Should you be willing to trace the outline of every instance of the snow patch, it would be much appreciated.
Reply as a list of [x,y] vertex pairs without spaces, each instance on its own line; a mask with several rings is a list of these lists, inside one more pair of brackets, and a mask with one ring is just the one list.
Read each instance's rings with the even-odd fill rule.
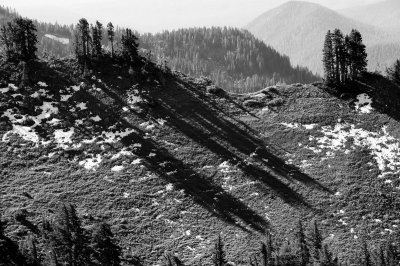
[[355,109],[361,113],[367,114],[372,112],[374,110],[372,107],[372,98],[366,94],[365,93],[357,96],[357,100],[355,103]]
[[92,120],[96,122],[98,122],[102,120],[98,115],[94,117],[91,117],[91,121]]
[[140,164],[142,161],[141,159],[136,159],[132,161],[131,164],[134,165]]
[[80,102],[82,103],[77,104],[76,107],[81,108],[79,109],[83,110],[87,109],[86,103]]
[[119,166],[115,166],[111,168],[111,171],[116,172],[122,171],[124,168],[122,165],[117,165]]
[[111,158],[111,160],[115,160],[123,156],[133,156],[133,153],[132,152],[125,150],[127,149],[122,149],[122,150],[118,152],[119,153],[113,155]]
[[35,133],[31,127],[22,126],[18,125],[13,125],[13,129],[5,134],[3,135],[2,140],[3,142],[7,142],[9,139],[9,135],[12,134],[16,134],[18,135],[25,140],[33,142],[37,144],[39,143],[39,137],[36,132]]
[[61,129],[55,130],[54,132],[54,136],[56,143],[57,141],[58,146],[64,149],[70,148],[68,147],[71,146],[66,144],[71,144],[72,142],[71,138],[74,133],[74,128],[70,128],[70,130],[69,131],[65,131]]
[[68,45],[70,42],[71,41],[67,38],[58,37],[50,34],[45,34],[44,36],[48,38],[61,43],[65,45]]
[[288,128],[299,128],[299,124],[297,123],[282,123],[280,124]]
[[65,102],[69,100],[73,95],[69,94],[70,95],[61,95],[60,101]]
[[222,173],[231,173],[231,171],[232,173],[231,166],[228,161],[224,161],[226,162],[221,163],[218,168],[219,168]]
[[369,149],[373,157],[374,158],[381,173],[380,177],[390,174],[396,174],[397,169],[400,168],[400,146],[399,141],[387,132],[387,127],[383,127],[380,133],[367,131],[361,128],[356,128],[355,125],[344,123],[339,123],[335,127],[329,126],[322,127],[321,133],[323,133],[323,137],[316,137],[310,136],[310,141],[316,140],[317,147],[306,147],[311,150],[312,150],[316,153],[322,152],[322,150],[341,151],[346,151],[347,146],[351,146],[350,149],[353,150],[357,147],[361,147]]
[[96,157],[94,157],[88,158],[84,160],[79,162],[79,165],[83,166],[84,168],[88,170],[92,170],[95,171],[99,166],[102,160],[102,158],[100,154],[97,154]]
[[38,86],[43,87],[48,87],[48,85],[44,82],[40,81],[36,84],[38,84]]

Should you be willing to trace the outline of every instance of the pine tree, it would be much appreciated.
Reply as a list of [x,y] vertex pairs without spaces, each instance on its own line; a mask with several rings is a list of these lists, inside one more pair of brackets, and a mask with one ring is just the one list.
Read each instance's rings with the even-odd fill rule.
[[262,257],[262,266],[269,266],[272,259],[272,253],[273,251],[272,238],[271,234],[268,230],[267,234],[266,243],[262,243],[260,252]]
[[125,34],[122,35],[121,44],[122,42],[122,55],[125,60],[130,64],[132,64],[138,56],[138,38],[134,35],[130,29],[126,29]]
[[93,261],[97,263],[98,265],[107,266],[107,265],[114,266],[120,265],[121,261],[120,262],[121,248],[115,244],[115,241],[109,225],[104,223],[101,223],[96,226],[92,235]]
[[114,57],[114,35],[115,37],[114,27],[112,23],[110,21],[107,25],[107,30],[109,43],[111,44],[111,56]]
[[13,21],[16,25],[16,32],[14,33],[16,36],[15,38],[16,48],[20,53],[20,57],[19,59],[26,62],[33,59],[36,59],[36,53],[37,49],[36,45],[38,41],[37,40],[36,32],[37,30],[35,25],[34,25],[32,20],[20,18],[17,18]]
[[73,266],[78,265],[83,265],[87,264],[89,260],[88,241],[84,230],[81,226],[81,223],[76,213],[75,207],[70,204],[67,205],[61,204],[54,219],[54,223],[47,232],[50,233],[50,244],[49,249],[55,252],[58,262]]
[[98,21],[95,22],[97,23],[93,26],[91,26],[92,32],[92,43],[93,41],[92,50],[92,54],[95,56],[100,56],[102,53],[102,34],[103,28],[102,24]]
[[226,259],[226,255],[224,249],[224,245],[222,241],[221,236],[219,235],[216,243],[215,244],[213,254],[213,265],[216,266],[223,266],[227,263]]
[[331,85],[333,84],[335,80],[334,65],[334,57],[332,40],[332,36],[331,31],[328,31],[325,38],[323,53],[323,63],[324,69],[325,81],[327,85]]
[[361,33],[357,30],[353,29],[350,34],[349,37],[349,54],[350,68],[351,78],[352,80],[356,79],[359,75],[366,71],[367,63],[367,57],[366,48],[364,44],[363,43]]
[[298,256],[300,261],[300,265],[302,266],[306,266],[309,263],[310,259],[310,255],[308,247],[306,241],[306,237],[305,237],[303,225],[301,220],[299,220],[298,225],[296,237],[297,237],[298,245]]
[[79,20],[79,21],[76,28],[75,39],[75,53],[78,60],[82,65],[86,65],[88,63],[90,51],[89,46],[90,48],[90,43],[89,24],[85,18],[83,18]]
[[318,225],[315,219],[312,222],[311,241],[311,245],[313,261],[315,262],[319,262],[320,260],[320,254],[322,250],[322,240],[323,242],[322,236],[318,228]]
[[3,50],[3,54],[7,60],[28,61],[36,59],[37,43],[37,38],[36,33],[37,29],[32,20],[20,18],[15,18],[12,22],[8,22],[7,24],[2,26],[0,33],[0,42]]
[[387,74],[389,79],[394,82],[400,85],[400,59],[397,59],[393,66],[392,67],[387,69]]
[[335,81],[336,85],[340,85],[342,83],[341,76],[342,68],[343,56],[345,53],[344,41],[344,37],[340,29],[335,29],[332,36],[333,51],[334,59],[334,73]]

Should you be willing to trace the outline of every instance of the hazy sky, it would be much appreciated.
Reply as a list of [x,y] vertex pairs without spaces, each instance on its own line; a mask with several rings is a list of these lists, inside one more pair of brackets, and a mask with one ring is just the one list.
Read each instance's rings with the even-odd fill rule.
[[[81,17],[85,17],[91,22],[98,20],[104,24],[112,21],[114,25],[118,25],[126,27],[130,27],[141,32],[156,32],[165,29],[173,29],[194,26],[233,26],[240,27],[245,25],[262,13],[270,9],[287,2],[287,0],[113,0],[9,0],[1,0],[0,5],[7,6],[14,8],[23,16],[40,20],[46,22],[58,22],[62,24],[75,24]],[[309,1],[321,4],[333,9],[339,9],[382,1],[383,0],[311,0]]]

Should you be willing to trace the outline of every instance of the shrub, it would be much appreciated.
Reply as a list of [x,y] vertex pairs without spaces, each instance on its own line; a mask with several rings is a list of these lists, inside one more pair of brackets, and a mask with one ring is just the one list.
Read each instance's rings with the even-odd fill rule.
[[260,102],[255,100],[247,100],[243,102],[244,106],[252,108],[262,108],[266,105],[265,104],[264,102]]
[[269,107],[278,107],[282,106],[285,102],[282,98],[277,98],[275,99],[274,99],[268,102],[267,105]]
[[207,86],[206,89],[207,93],[214,94],[218,95],[223,93],[225,91],[221,88],[217,87],[214,85],[209,85],[211,86]]

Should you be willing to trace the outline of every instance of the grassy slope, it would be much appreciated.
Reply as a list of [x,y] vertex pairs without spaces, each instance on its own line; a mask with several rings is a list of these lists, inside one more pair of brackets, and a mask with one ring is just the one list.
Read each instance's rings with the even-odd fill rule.
[[[152,263],[162,260],[165,251],[173,252],[190,264],[201,260],[208,261],[211,247],[219,232],[227,244],[228,258],[239,263],[247,262],[246,256],[257,250],[266,230],[271,230],[279,241],[292,234],[291,230],[300,217],[310,220],[317,217],[326,233],[327,239],[341,252],[352,252],[347,248],[356,243],[354,237],[364,230],[376,238],[383,238],[381,232],[395,224],[397,201],[394,197],[398,192],[377,179],[378,170],[368,150],[357,148],[346,154],[342,151],[335,152],[335,156],[322,160],[326,152],[317,154],[304,147],[316,145],[308,137],[321,135],[321,126],[337,124],[338,118],[377,133],[384,124],[388,125],[388,132],[399,139],[398,122],[387,114],[359,114],[344,101],[315,86],[282,86],[264,93],[264,100],[256,95],[215,95],[206,93],[206,83],[198,82],[183,76],[167,79],[165,85],[152,81],[138,87],[143,98],[153,99],[157,104],[154,108],[142,103],[126,112],[122,109],[127,103],[126,91],[132,83],[124,70],[112,65],[96,75],[102,82],[93,80],[65,103],[60,103],[57,117],[63,121],[58,127],[70,128],[76,118],[86,118],[98,115],[103,119],[98,122],[86,122],[85,126],[75,127],[75,143],[84,136],[88,139],[115,124],[120,128],[130,128],[136,131],[118,142],[109,144],[84,144],[81,148],[56,149],[54,144],[44,147],[38,147],[17,137],[10,142],[0,142],[1,186],[0,194],[1,210],[9,220],[17,209],[24,208],[29,212],[28,219],[40,225],[42,213],[50,213],[59,200],[74,203],[87,226],[100,219],[108,222],[124,247],[124,254],[133,253]],[[282,105],[265,109],[244,108],[243,101],[251,98],[263,103],[278,98],[282,98]],[[101,154],[103,160],[96,171],[86,170],[77,163],[91,154]],[[61,77],[52,80],[38,75],[40,81],[45,81],[54,93],[53,100],[58,98],[58,91],[69,83],[60,83]],[[13,106],[21,106],[10,95],[0,94],[4,110]],[[16,238],[25,236],[27,229],[13,224],[7,230]],[[280,123],[319,124],[313,129],[289,128]],[[81,101],[87,101],[88,110],[73,112],[67,111]],[[123,148],[127,148],[133,155],[110,159]],[[8,121],[0,124],[0,137],[10,129]],[[124,164],[124,171],[112,172],[111,167]],[[131,164],[137,157],[142,160],[140,164]],[[43,130],[51,137],[52,127]],[[102,90],[90,90],[92,83]],[[24,196],[22,192],[28,192],[34,199]],[[49,159],[48,154],[55,151],[56,155]],[[348,225],[343,225],[339,218],[344,218]],[[383,223],[373,222],[379,218]],[[337,214],[342,209],[345,215]]]

